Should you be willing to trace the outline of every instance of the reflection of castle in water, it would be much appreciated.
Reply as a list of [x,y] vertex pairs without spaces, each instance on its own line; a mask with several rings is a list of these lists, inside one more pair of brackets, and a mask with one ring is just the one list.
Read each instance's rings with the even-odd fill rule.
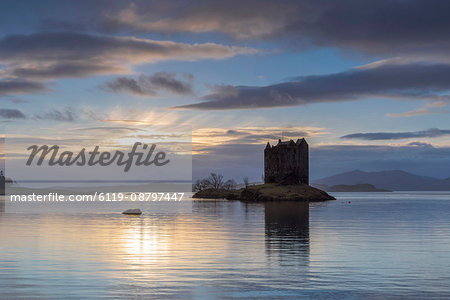
[[[225,224],[232,227],[233,232],[244,227],[249,229],[264,230],[265,248],[266,255],[268,259],[282,262],[284,258],[292,264],[292,261],[296,261],[299,265],[306,265],[309,261],[310,246],[309,233],[309,202],[276,202],[254,203],[245,203],[237,201],[198,200],[198,201],[193,200],[192,212],[194,212],[211,218],[215,221],[226,220],[221,227]],[[298,257],[292,260],[292,256]]]
[[4,195],[5,193],[5,185],[6,179],[3,173],[3,170],[0,171],[0,212],[4,212],[5,210],[5,203],[4,199],[1,198],[1,195]]
[[265,215],[265,225],[266,247],[267,255],[272,256],[278,253],[281,260],[283,256],[289,256],[293,255],[305,258],[302,262],[308,261],[309,253],[309,202],[268,202],[264,203]]

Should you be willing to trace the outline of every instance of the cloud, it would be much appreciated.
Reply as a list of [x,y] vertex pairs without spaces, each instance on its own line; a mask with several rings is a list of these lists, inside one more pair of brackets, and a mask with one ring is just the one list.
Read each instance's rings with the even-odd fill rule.
[[[171,73],[163,72],[159,72],[147,77],[147,79],[155,89],[161,89],[166,90],[173,93],[183,95],[193,95],[192,85],[190,83],[181,81],[175,78],[175,74]],[[193,78],[191,74],[187,74],[186,78]]]
[[65,122],[72,122],[78,119],[78,114],[71,108],[67,108],[63,110],[60,110],[54,109],[48,112],[41,114],[37,114],[36,113],[35,118],[39,120],[49,120]]
[[[177,79],[175,73],[158,72],[150,76],[141,75],[137,79],[125,77],[119,77],[112,81],[106,83],[104,87],[105,88],[110,91],[117,92],[125,92],[140,96],[158,96],[158,91],[163,90],[174,94],[183,95],[192,95],[194,94],[191,83]],[[185,77],[192,81],[192,75],[188,74]]]
[[10,119],[23,119],[27,117],[20,111],[21,110],[14,109],[0,109],[0,116],[1,118]]
[[313,127],[291,126],[287,126],[283,127],[244,127],[229,129],[207,127],[194,130],[192,134],[193,145],[194,150],[204,151],[207,147],[225,144],[253,144],[264,145],[269,141],[272,143],[277,141],[279,139],[288,138],[293,139],[307,137],[312,137],[322,135],[326,133],[323,128]]
[[15,79],[4,79],[0,81],[0,96],[10,95],[17,94],[25,94],[38,92],[42,92],[47,90],[45,86],[38,82],[33,82],[25,80]]
[[447,106],[447,102],[443,101],[437,101],[435,102],[431,102],[427,103],[422,107],[419,108],[415,110],[398,113],[387,113],[386,116],[389,117],[410,117],[423,115],[440,114],[446,114],[449,112],[446,110],[442,109],[442,108]]
[[105,110],[101,110],[101,112],[93,110],[87,107],[77,107],[79,108],[69,106],[61,109],[54,109],[47,111],[36,113],[34,114],[32,119],[37,120],[46,120],[64,122],[72,122],[83,121],[85,124],[92,121],[102,121],[107,116],[108,112]]
[[27,100],[15,97],[11,97],[7,98],[0,98],[0,100],[6,100],[11,102],[12,103],[18,104],[22,103],[26,103],[28,102]]
[[96,132],[100,133],[105,132],[122,133],[137,132],[142,131],[142,129],[130,127],[118,126],[100,126],[98,127],[97,127],[75,128],[71,130],[75,131]]
[[74,78],[98,75],[115,74],[128,73],[129,69],[123,66],[108,65],[107,63],[90,63],[78,62],[72,63],[58,62],[54,62],[49,64],[32,64],[28,66],[12,67],[9,72],[7,70],[7,75],[21,78],[25,78],[35,80],[48,80],[60,78]]
[[193,61],[205,59],[225,59],[236,55],[257,53],[256,49],[244,47],[226,46],[214,43],[191,44],[169,41],[162,41],[123,36],[115,36],[95,35],[84,33],[62,32],[45,32],[26,35],[10,35],[0,39],[0,63],[4,65],[2,72],[3,77],[15,77],[47,80],[68,77],[79,77],[103,74],[122,74],[130,72],[130,67],[137,64],[174,60]]
[[144,108],[133,108],[117,106],[104,112],[102,116],[98,116],[100,121],[104,123],[131,126],[166,126],[170,129],[173,129],[177,126],[192,126],[192,123],[188,122],[182,118],[181,118],[179,113],[175,111],[161,110],[153,108],[152,109]]
[[105,88],[110,91],[117,92],[127,92],[136,95],[143,96],[148,95],[155,96],[156,94],[154,91],[143,86],[146,82],[141,83],[137,81],[141,81],[141,77],[137,80],[131,78],[123,77],[119,77],[112,81],[106,83]]
[[293,19],[297,9],[295,3],[287,1],[276,3],[269,1],[256,1],[252,0],[240,1],[232,0],[228,1],[196,1],[188,4],[179,2],[172,2],[169,9],[165,9],[156,3],[149,5],[145,3],[134,3],[120,10],[107,13],[102,20],[102,29],[110,32],[125,30],[136,32],[153,32],[168,33],[189,32],[198,33],[221,32],[236,38],[250,38],[266,36],[271,34],[287,25],[289,20]]
[[450,2],[443,0],[430,1],[414,0],[405,1],[391,0],[384,0],[365,2],[356,0],[342,1],[289,0],[280,2],[275,2],[268,0],[250,0],[244,1],[234,0],[220,1],[203,0],[187,3],[180,1],[173,1],[168,4],[160,4],[153,2],[136,2],[125,6],[112,8],[103,16],[102,29],[111,32],[136,32],[179,33],[186,32],[198,34],[221,33],[236,39],[245,39],[279,41],[287,41],[296,46],[305,47],[337,47],[343,49],[355,49],[367,53],[393,56],[402,55],[418,56],[425,54],[428,58],[449,57],[450,43],[447,38],[450,33],[450,20],[445,12],[450,11]]
[[443,136],[450,135],[450,130],[433,128],[428,130],[411,132],[388,132],[366,133],[357,133],[346,135],[341,137],[341,139],[351,139],[372,140],[395,140],[399,139],[422,138],[431,138]]
[[428,143],[420,142],[411,142],[406,145],[411,146],[422,147],[426,147],[433,148],[433,145]]
[[293,81],[261,87],[241,86],[225,86],[214,90],[202,98],[202,102],[175,107],[175,108],[209,110],[246,109],[292,106],[326,102],[336,102],[354,100],[371,97],[385,97],[423,99],[436,97],[438,93],[450,90],[450,83],[447,79],[450,75],[450,65],[444,64],[401,64],[389,65],[383,64],[378,66],[369,68],[357,68],[339,73],[314,76],[305,76]]

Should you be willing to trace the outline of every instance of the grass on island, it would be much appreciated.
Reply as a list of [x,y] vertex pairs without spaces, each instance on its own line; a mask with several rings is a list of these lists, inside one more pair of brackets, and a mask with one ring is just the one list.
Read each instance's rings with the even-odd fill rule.
[[323,191],[308,185],[299,184],[297,185],[281,185],[274,183],[269,183],[267,184],[253,185],[237,190],[213,189],[211,188],[200,191],[194,194],[193,198],[227,199],[230,200],[255,201],[317,201],[334,200],[334,198]]

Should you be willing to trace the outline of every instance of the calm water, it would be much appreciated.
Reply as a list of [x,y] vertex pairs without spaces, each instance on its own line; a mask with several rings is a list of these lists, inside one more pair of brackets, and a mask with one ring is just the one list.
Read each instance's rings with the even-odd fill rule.
[[[245,204],[239,202],[217,201],[197,201],[106,204],[100,203],[38,205],[5,203],[0,205],[0,298],[10,299],[21,298],[128,298],[229,299],[240,298],[263,299],[450,299],[450,193],[434,193],[354,194],[336,193],[337,201],[313,204],[293,203]],[[122,210],[139,206],[145,213],[140,217],[129,217],[119,214]]]

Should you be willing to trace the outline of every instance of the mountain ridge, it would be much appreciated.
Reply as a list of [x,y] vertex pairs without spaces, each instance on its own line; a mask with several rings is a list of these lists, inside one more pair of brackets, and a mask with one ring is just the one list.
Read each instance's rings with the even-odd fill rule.
[[326,186],[342,185],[371,184],[380,189],[386,189],[396,191],[433,191],[445,191],[450,190],[450,177],[446,179],[441,179],[413,174],[402,170],[389,170],[373,172],[367,172],[356,169],[351,171],[341,173],[311,181],[313,185],[328,185]]

